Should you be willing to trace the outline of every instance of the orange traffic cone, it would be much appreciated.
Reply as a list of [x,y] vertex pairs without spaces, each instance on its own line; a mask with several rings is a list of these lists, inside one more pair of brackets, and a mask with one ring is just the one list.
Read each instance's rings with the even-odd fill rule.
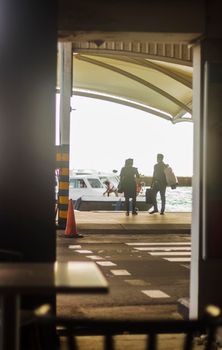
[[77,229],[74,212],[73,206],[73,202],[71,198],[69,201],[68,207],[68,211],[66,225],[65,233],[65,237],[69,238],[73,238],[84,237],[80,234],[78,234]]

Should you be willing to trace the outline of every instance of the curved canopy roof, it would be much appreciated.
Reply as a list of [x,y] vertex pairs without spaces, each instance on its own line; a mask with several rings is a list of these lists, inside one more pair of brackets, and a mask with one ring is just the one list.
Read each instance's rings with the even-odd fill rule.
[[144,58],[136,58],[117,55],[107,55],[75,54],[73,61],[73,89],[75,94],[113,101],[147,111],[175,122],[186,120],[191,120],[191,118],[187,117],[187,113],[192,113],[192,67],[161,61],[157,61]]
[[[74,46],[73,61],[73,75],[72,79],[73,83],[73,94],[83,96],[111,101],[140,109],[166,119],[174,123],[184,121],[192,121],[192,57],[187,46],[184,47],[173,44],[164,44],[158,48],[155,44],[140,45],[139,47],[145,48],[147,52],[134,52],[139,50],[132,44],[129,50],[124,49],[125,43],[118,45],[118,50],[110,49],[110,43],[99,43],[87,43],[88,47],[84,48],[82,44]],[[155,48],[158,55],[154,56]],[[59,80],[60,74],[57,75]]]

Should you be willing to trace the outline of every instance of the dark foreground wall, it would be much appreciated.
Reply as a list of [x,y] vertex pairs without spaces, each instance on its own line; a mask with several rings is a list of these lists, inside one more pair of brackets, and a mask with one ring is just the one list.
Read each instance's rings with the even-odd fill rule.
[[22,252],[24,261],[55,261],[54,197],[54,134],[56,57],[57,41],[55,1],[43,0],[35,2],[30,1],[2,0],[0,8],[1,17],[0,26],[0,44],[1,54],[0,77],[0,115],[1,119],[0,132],[0,157],[1,161],[0,182],[0,249],[14,249]]
[[[206,8],[206,1],[202,0],[198,0],[194,1],[190,0],[170,1],[160,0],[156,1],[132,0],[115,0],[109,1],[93,0],[59,0],[59,9],[58,34],[61,39],[66,38],[75,34],[79,31],[80,36],[87,31],[96,31],[95,39],[99,39],[103,37],[103,32],[132,32],[171,33],[168,37],[168,40],[172,40],[172,33],[197,33],[201,33],[205,30],[204,23]],[[109,33],[109,38],[112,38],[112,33]]]

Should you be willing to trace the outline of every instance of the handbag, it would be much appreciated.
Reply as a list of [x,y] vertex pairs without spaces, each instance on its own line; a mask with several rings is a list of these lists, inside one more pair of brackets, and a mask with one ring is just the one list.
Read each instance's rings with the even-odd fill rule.
[[153,204],[154,202],[154,192],[153,188],[147,188],[145,194],[145,199],[147,204]]
[[176,189],[176,188],[178,184],[178,182],[177,178],[172,169],[170,166],[167,166],[164,170],[165,175],[166,177],[167,185],[171,187],[171,189]]
[[121,181],[120,181],[117,188],[118,193],[123,193],[124,192],[123,189]]

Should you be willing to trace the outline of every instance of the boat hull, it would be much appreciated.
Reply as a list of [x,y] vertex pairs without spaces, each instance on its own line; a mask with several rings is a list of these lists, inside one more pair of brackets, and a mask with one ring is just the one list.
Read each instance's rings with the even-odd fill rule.
[[[125,202],[124,198],[112,197],[105,197],[99,198],[93,197],[95,198],[88,196],[89,197],[83,196],[76,200],[74,204],[74,208],[77,210],[84,211],[125,211]],[[151,206],[145,202],[145,198],[139,198],[136,203],[136,207],[137,207],[139,211],[148,211]]]

